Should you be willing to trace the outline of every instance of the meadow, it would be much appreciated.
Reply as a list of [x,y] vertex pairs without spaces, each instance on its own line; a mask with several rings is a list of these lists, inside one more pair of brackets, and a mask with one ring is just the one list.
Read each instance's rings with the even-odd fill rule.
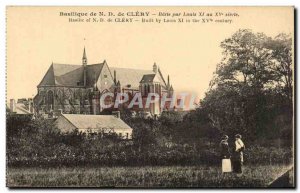
[[154,188],[199,187],[203,188],[218,187],[266,187],[273,181],[290,168],[288,165],[274,165],[256,166],[245,166],[243,176],[238,177],[233,174],[222,174],[219,167],[201,166],[159,166],[129,167],[76,167],[70,168],[66,167],[56,168],[47,168],[49,169],[35,167],[29,168],[7,168],[7,186],[12,187],[98,187],[107,188],[111,187],[120,188],[124,187],[129,188]]

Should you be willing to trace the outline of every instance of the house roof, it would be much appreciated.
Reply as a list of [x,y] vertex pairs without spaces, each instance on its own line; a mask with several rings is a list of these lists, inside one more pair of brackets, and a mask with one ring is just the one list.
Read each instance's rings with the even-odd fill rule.
[[[19,114],[32,114],[27,108],[25,104],[21,103],[15,103],[15,106],[14,113]],[[7,105],[8,108],[12,111],[14,110],[9,108],[11,107]]]
[[114,131],[127,130],[132,130],[132,128],[128,126],[125,122],[118,118],[112,115],[91,115],[73,114],[61,114],[75,127],[80,130],[97,129],[113,129]]
[[16,109],[15,109],[17,114],[33,114],[28,110],[27,110],[25,105],[20,103],[16,103]]
[[[53,63],[50,67],[42,80],[38,86],[83,86],[83,66],[81,65],[61,64]],[[103,67],[104,63],[101,63],[97,64],[87,65],[87,81],[86,83],[88,87],[92,87],[96,78],[97,80]]]

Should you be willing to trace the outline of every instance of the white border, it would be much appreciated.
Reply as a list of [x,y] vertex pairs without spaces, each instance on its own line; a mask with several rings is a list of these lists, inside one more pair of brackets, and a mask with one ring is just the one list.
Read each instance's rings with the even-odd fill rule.
[[[33,5],[50,6],[70,6],[74,5],[79,6],[102,6],[118,6],[116,5],[125,6],[265,6],[269,5],[274,6],[280,6],[280,5],[300,7],[300,0],[241,0],[226,0],[228,1],[220,0],[208,0],[204,1],[196,0],[153,0],[149,1],[145,0],[133,0],[129,1],[121,0],[108,0],[98,1],[86,0],[82,1],[78,0],[53,0],[49,1],[33,0],[2,0],[0,3],[0,11],[1,15],[0,20],[0,59],[1,63],[0,70],[0,122],[0,184],[0,192],[5,192],[12,191],[5,187],[5,143],[5,89],[6,91],[5,80],[6,74],[5,69],[6,61],[5,59],[6,51],[5,47],[6,43],[5,39],[6,35],[5,30],[6,30],[5,17],[5,10],[7,5],[28,5],[35,6]],[[55,190],[51,189],[34,189],[32,190],[22,190],[22,192],[32,192],[30,191],[39,192],[51,192]],[[80,189],[75,192],[85,192],[96,191],[91,189],[84,190]],[[299,139],[299,135],[300,131],[297,131],[297,139]],[[297,185],[299,185],[299,177],[297,177]],[[297,148],[297,154],[299,157],[299,148]],[[73,190],[67,189],[63,191],[75,191]],[[101,192],[106,191],[113,191],[111,190],[101,190]],[[183,192],[185,190],[176,190],[179,192]],[[297,90],[299,90],[299,84],[297,84]],[[297,54],[299,57],[299,50],[297,50]],[[199,190],[206,192],[210,190]],[[300,116],[298,111],[297,119]],[[263,190],[254,190],[260,192]],[[133,191],[131,190],[122,190],[125,191]],[[222,190],[225,191],[233,191],[231,190]],[[296,168],[299,168],[298,163]],[[246,190],[246,192],[250,191],[252,190]],[[299,94],[297,98],[299,100]],[[159,192],[164,190],[158,190]],[[298,26],[299,21],[297,21]],[[299,69],[297,67],[297,72]],[[299,32],[296,33],[299,35]]]

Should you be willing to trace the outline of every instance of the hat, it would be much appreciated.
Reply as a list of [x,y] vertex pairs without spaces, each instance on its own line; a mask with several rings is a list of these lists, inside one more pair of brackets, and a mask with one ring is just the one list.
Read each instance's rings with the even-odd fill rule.
[[222,140],[227,140],[229,138],[228,135],[223,135],[222,138]]
[[237,138],[241,139],[243,137],[239,134],[237,134],[236,133],[235,138]]

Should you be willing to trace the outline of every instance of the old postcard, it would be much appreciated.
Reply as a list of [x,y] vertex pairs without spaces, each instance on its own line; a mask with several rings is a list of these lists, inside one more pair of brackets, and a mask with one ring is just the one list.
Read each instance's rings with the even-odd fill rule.
[[7,23],[7,91],[6,106],[7,160],[6,183],[8,187],[56,187],[139,188],[254,188],[295,187],[294,154],[294,7],[74,7],[8,6],[6,11]]

